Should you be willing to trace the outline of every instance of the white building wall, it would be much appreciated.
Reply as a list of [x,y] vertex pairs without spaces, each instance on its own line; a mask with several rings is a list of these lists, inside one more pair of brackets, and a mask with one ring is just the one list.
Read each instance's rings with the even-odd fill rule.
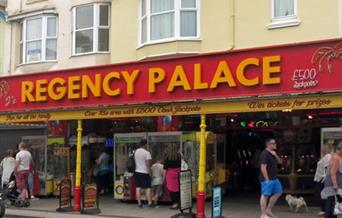
[[[7,13],[12,25],[11,41],[11,56],[10,54],[11,63],[9,73],[11,75],[27,73],[42,72],[60,69],[73,68],[106,64],[110,63],[110,53],[100,53],[72,56],[72,7],[90,3],[109,2],[111,0],[13,0],[8,2]],[[20,41],[21,27],[20,23],[23,17],[41,13],[48,10],[53,12],[58,17],[57,40],[57,57],[56,61],[48,61],[36,63],[20,64]]]

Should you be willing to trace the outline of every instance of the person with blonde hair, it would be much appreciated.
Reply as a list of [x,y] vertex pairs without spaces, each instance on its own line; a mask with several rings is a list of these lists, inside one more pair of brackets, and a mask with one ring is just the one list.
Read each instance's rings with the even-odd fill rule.
[[178,209],[180,196],[179,195],[179,174],[181,170],[181,155],[179,152],[179,145],[175,143],[173,143],[168,146],[167,151],[165,155],[164,165],[164,169],[166,170],[165,176],[166,182],[166,186],[169,192],[171,197],[172,205],[169,209]]
[[316,170],[314,178],[315,186],[315,192],[320,201],[320,207],[321,211],[316,215],[320,216],[324,216],[325,212],[325,200],[321,198],[320,194],[324,187],[324,183],[327,173],[331,158],[334,152],[334,149],[328,144],[326,144],[322,146],[322,158],[318,161]]
[[330,162],[328,167],[327,174],[324,181],[324,187],[321,193],[321,197],[326,200],[325,205],[325,213],[324,217],[327,218],[335,218],[338,216],[334,215],[334,209],[336,201],[337,198],[341,198],[342,194],[342,142],[341,142],[336,146],[336,151],[332,154]]
[[8,149],[6,152],[6,155],[1,162],[0,165],[2,169],[1,187],[3,188],[9,181],[10,179],[10,177],[13,172],[15,164],[15,160],[13,157],[13,151],[12,149]]

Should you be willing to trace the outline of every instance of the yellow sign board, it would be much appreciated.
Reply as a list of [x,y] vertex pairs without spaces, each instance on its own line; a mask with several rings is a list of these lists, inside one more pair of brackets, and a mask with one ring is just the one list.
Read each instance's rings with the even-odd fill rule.
[[0,114],[0,123],[29,122],[56,120],[67,120],[90,119],[120,118],[133,117],[155,116],[176,115],[210,114],[221,113],[244,112],[257,112],[268,111],[291,110],[316,109],[329,108],[342,108],[342,94],[337,95],[323,95],[299,97],[279,98],[271,98],[267,99],[263,98],[257,99],[254,98],[249,100],[247,99],[231,101],[227,101],[179,103],[157,104],[148,105],[128,106],[106,107],[96,109],[66,110],[38,112],[24,113]]

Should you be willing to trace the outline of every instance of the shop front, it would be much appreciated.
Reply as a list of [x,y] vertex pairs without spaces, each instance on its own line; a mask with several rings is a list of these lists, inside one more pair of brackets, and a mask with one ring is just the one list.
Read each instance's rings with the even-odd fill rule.
[[[124,165],[119,165],[127,160],[138,137],[146,137],[149,141],[150,149],[154,156],[159,156],[168,142],[179,143],[185,154],[189,153],[190,164],[194,172],[195,192],[210,194],[210,187],[218,184],[236,190],[256,189],[258,171],[256,161],[258,154],[262,148],[262,141],[267,137],[275,137],[279,143],[279,153],[284,161],[281,170],[281,178],[287,193],[305,192],[310,193],[314,166],[321,155],[322,145],[338,143],[341,139],[342,113],[342,63],[340,51],[342,47],[341,39],[321,41],[189,56],[142,61],[102,66],[40,73],[0,78],[0,123],[8,123],[78,121],[78,125],[74,125],[74,137],[70,140],[71,134],[64,133],[68,149],[58,152],[58,144],[54,155],[63,155],[55,160],[61,162],[67,153],[75,167],[64,167],[66,173],[75,168],[77,180],[81,179],[81,154],[85,157],[95,153],[95,146],[106,145],[114,150],[113,165],[114,176],[113,181],[117,184],[123,184],[128,174]],[[84,124],[94,121],[94,129],[102,128],[97,137],[82,134],[82,119]],[[91,169],[91,163],[82,162],[83,169]],[[207,146],[215,148],[211,151],[205,148],[205,137],[207,137]],[[123,198],[122,193],[116,193],[116,198]],[[253,179],[246,179],[247,175],[254,175]],[[86,171],[82,176],[83,182],[87,176]],[[214,135],[214,140],[209,139],[210,134]],[[211,169],[205,167],[207,161],[207,166],[214,165]],[[88,141],[83,147],[81,141]],[[214,141],[214,145],[210,145],[209,141]],[[82,150],[88,150],[88,155]]]

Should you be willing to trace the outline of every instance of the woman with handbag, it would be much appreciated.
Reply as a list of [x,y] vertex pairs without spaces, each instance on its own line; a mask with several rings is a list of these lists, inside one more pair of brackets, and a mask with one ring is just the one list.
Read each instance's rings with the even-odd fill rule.
[[340,142],[336,148],[336,152],[332,155],[329,167],[326,178],[324,182],[324,187],[321,193],[321,195],[322,199],[326,199],[325,208],[325,218],[337,218],[337,215],[342,214],[342,204],[339,203],[338,200],[342,195],[342,142]]
[[317,198],[320,202],[320,211],[317,215],[317,216],[322,217],[324,217],[325,212],[325,200],[321,198],[320,194],[324,187],[324,183],[333,153],[334,152],[330,145],[325,145],[323,146],[322,147],[322,151],[323,157],[318,161],[316,170],[314,178],[315,186],[315,194]]
[[179,203],[179,174],[181,170],[181,155],[179,152],[179,145],[174,143],[173,143],[168,146],[168,148],[166,154],[165,153],[164,165],[166,184],[166,185],[171,197],[172,205],[169,209],[178,209]]

